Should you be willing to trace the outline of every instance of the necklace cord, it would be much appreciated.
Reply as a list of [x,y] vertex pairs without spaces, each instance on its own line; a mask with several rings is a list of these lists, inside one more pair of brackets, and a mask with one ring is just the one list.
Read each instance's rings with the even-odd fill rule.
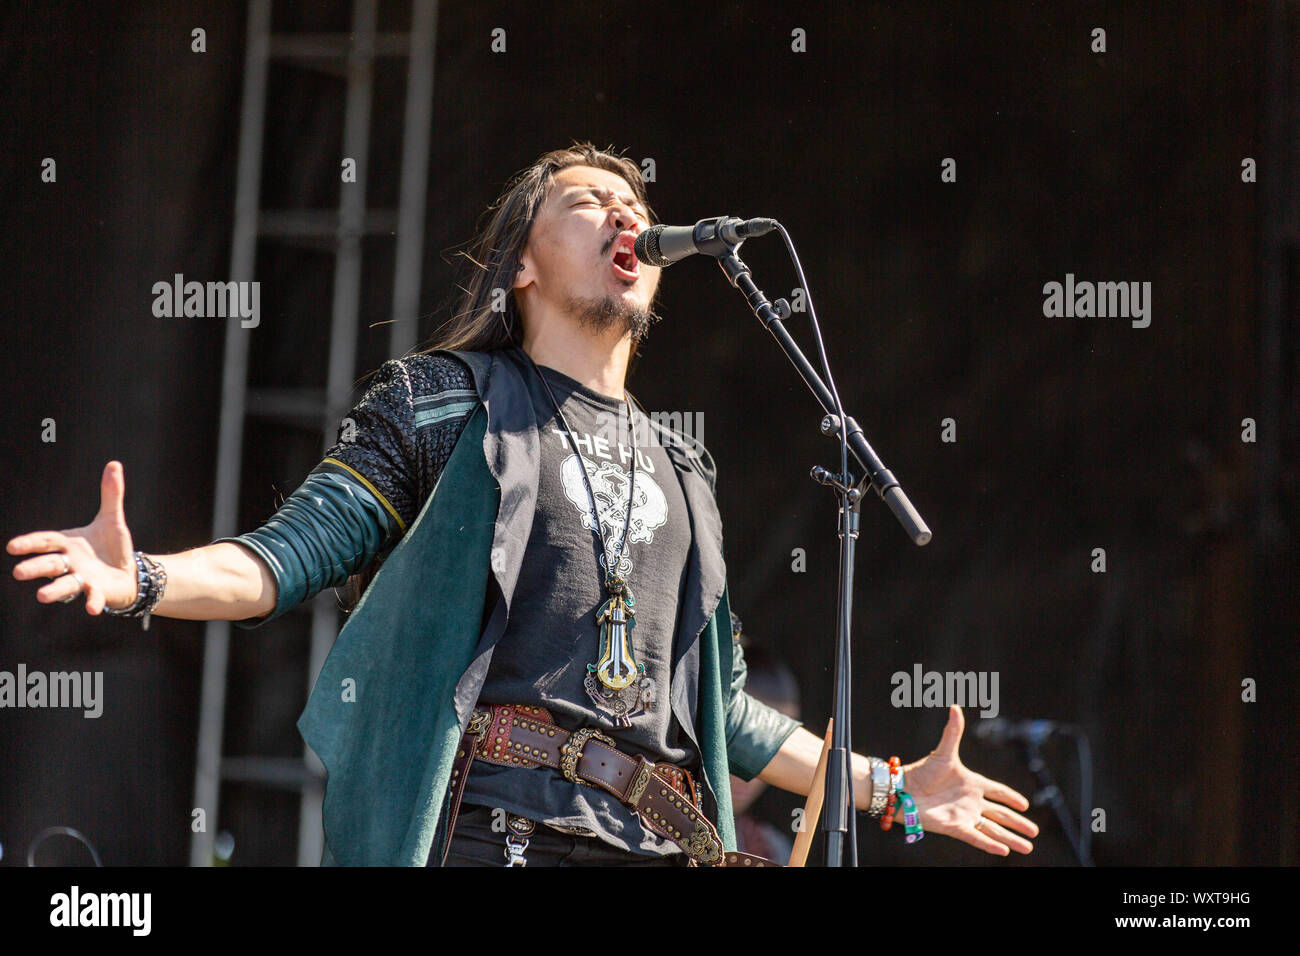
[[610,578],[615,577],[615,570],[621,561],[630,527],[630,519],[634,504],[637,447],[636,442],[633,398],[626,390],[631,444],[632,448],[628,504],[625,514],[625,524],[613,566],[604,537],[600,513],[584,460],[574,438],[573,433],[549,384],[535,362],[524,352],[551,400],[561,424],[577,458],[578,466],[588,493],[596,528],[596,534],[605,562],[605,572],[607,587]]

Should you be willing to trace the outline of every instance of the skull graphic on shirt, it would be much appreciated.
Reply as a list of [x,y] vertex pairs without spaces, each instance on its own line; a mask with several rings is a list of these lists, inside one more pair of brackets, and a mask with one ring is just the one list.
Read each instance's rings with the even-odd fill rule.
[[[579,468],[585,465],[599,515],[600,527],[607,552],[603,563],[606,567],[619,545],[627,515],[630,474],[614,462],[595,463],[584,457],[580,467],[578,454],[570,454],[560,468],[565,495],[579,511],[584,527],[592,531],[597,530],[589,496]],[[630,555],[630,544],[638,542],[653,542],[654,531],[667,522],[667,502],[663,492],[650,474],[638,468],[636,473],[631,522],[628,527],[626,542],[615,573],[626,579],[633,565]]]

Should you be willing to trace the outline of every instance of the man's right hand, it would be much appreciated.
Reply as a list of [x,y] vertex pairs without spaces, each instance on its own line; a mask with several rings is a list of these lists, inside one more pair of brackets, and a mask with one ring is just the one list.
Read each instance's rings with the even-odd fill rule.
[[[38,555],[16,564],[12,575],[19,580],[47,577],[54,579],[36,591],[37,601],[50,603],[85,591],[87,613],[98,616],[106,606],[118,609],[130,606],[137,598],[138,586],[131,534],[125,522],[123,502],[125,488],[123,466],[119,461],[109,461],[101,476],[101,506],[94,519],[86,526],[58,531],[39,531],[17,536],[7,543],[8,553]],[[85,583],[79,588],[74,573]]]

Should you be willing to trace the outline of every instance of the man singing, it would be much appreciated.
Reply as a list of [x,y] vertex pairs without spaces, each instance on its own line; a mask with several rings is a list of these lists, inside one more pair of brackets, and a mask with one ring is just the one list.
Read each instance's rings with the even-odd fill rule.
[[[16,579],[54,578],[36,592],[40,602],[72,601],[84,592],[87,613],[231,620],[248,629],[349,578],[360,596],[322,671],[298,726],[329,772],[324,808],[327,865],[754,865],[736,851],[728,774],[807,794],[822,740],[744,691],[746,669],[728,596],[713,460],[700,442],[653,419],[625,388],[629,365],[653,322],[660,270],[636,261],[632,241],[654,221],[637,164],[585,143],[545,154],[508,183],[467,257],[473,270],[452,318],[424,351],[382,365],[325,458],[263,527],[173,556],[136,553],[125,522],[123,466],[109,461],[101,479],[101,511],[85,528],[23,534],[9,541]],[[881,759],[853,755],[854,804],[886,825],[914,808],[907,830],[947,834],[995,855],[1030,852],[1038,827],[1015,811],[1030,806],[1021,793],[964,768],[956,753],[965,722],[955,706],[936,750],[894,771]]]

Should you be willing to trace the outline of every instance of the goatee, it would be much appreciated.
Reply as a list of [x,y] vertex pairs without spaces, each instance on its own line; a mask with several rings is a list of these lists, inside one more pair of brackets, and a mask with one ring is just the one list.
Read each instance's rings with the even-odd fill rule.
[[601,297],[583,298],[573,297],[568,300],[568,312],[578,318],[582,325],[601,331],[616,329],[623,333],[630,333],[633,343],[640,343],[646,338],[651,325],[659,321],[661,317],[651,311],[645,310],[609,295]]

